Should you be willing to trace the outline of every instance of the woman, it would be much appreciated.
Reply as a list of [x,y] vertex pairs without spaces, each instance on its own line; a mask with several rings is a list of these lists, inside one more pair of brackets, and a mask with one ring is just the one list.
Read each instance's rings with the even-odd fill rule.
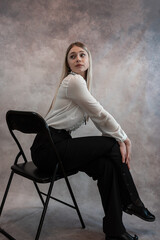
[[[147,221],[154,221],[155,217],[146,209],[139,196],[129,170],[130,166],[131,142],[116,120],[103,108],[89,92],[91,86],[92,74],[92,67],[91,54],[83,43],[77,42],[71,44],[68,48],[66,53],[62,76],[58,89],[45,119],[50,128],[51,134],[61,156],[65,169],[70,170],[76,169],[84,172],[96,180],[100,194],[105,215],[103,222],[103,230],[107,240],[117,239],[128,240],[137,240],[138,236],[132,236],[127,233],[122,221],[122,210],[129,214],[133,214]],[[55,166],[52,156],[50,147],[46,144],[45,139],[42,139],[41,136],[37,136],[31,149],[33,160],[37,167],[48,170]],[[70,133],[88,120],[89,117],[98,129],[102,132],[102,136],[85,137],[77,138],[72,138]],[[43,155],[47,159],[44,163]]]

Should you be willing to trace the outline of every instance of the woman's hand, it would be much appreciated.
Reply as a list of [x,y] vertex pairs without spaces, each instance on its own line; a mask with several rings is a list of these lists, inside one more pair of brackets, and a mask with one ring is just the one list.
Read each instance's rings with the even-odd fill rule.
[[120,146],[120,150],[122,157],[122,162],[127,164],[129,169],[130,169],[130,165],[131,153],[131,142],[129,138],[128,138],[123,142],[118,142]]

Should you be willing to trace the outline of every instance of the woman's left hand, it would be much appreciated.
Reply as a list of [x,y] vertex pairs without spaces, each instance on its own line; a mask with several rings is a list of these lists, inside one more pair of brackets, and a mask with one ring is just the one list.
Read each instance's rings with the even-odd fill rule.
[[129,169],[130,169],[130,165],[131,153],[131,142],[129,138],[128,138],[123,142],[119,142],[121,155],[122,155],[122,162],[127,164]]

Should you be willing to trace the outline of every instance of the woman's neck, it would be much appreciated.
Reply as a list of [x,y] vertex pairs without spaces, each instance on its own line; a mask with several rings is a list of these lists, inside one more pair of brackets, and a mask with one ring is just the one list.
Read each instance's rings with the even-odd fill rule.
[[81,75],[87,82],[87,70],[86,72],[78,73],[72,71],[70,72],[74,74],[78,74]]

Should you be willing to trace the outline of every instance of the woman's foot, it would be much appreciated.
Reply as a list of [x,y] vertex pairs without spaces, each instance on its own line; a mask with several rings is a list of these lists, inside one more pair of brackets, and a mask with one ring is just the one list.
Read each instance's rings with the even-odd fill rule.
[[124,210],[124,212],[129,213],[127,214],[133,215],[131,214],[135,215],[140,218],[146,221],[151,222],[155,221],[155,216],[149,212],[150,211],[146,208],[144,207],[146,206],[136,206],[136,205],[132,203],[128,205]]
[[138,240],[138,237],[135,235],[134,237],[129,234],[129,233],[126,232],[120,235],[121,236],[113,237],[108,237],[106,236],[105,240]]

